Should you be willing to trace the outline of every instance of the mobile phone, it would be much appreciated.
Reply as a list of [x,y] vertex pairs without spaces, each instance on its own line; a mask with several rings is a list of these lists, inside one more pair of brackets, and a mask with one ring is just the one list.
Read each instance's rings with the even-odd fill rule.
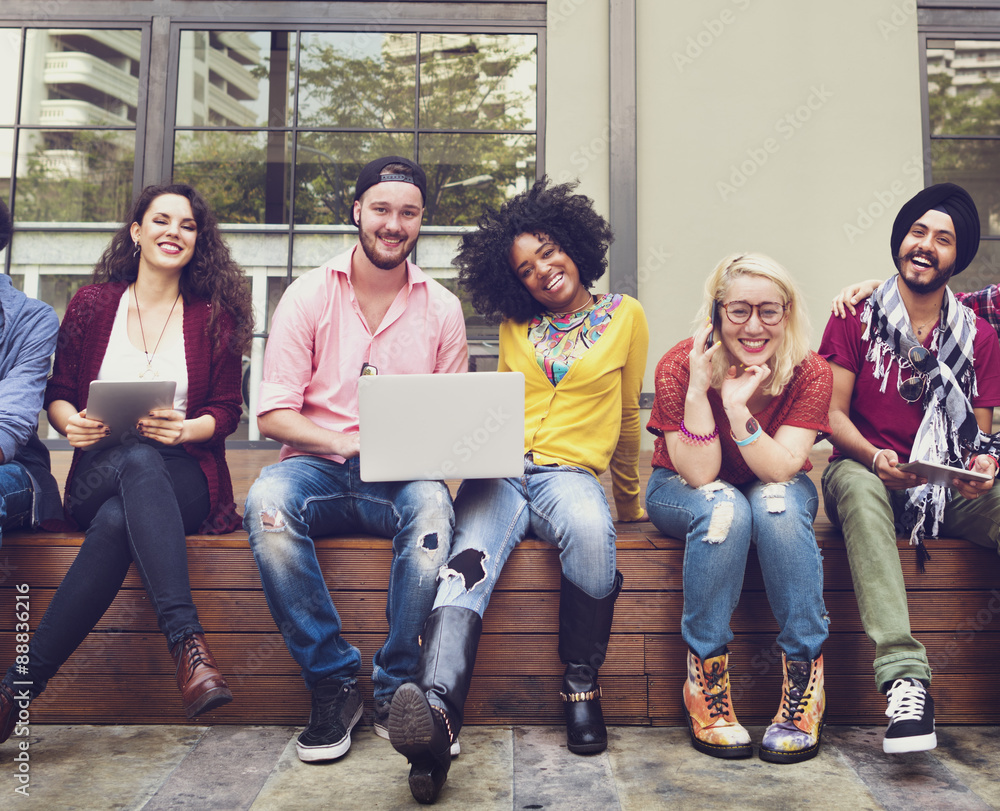
[[710,318],[712,326],[712,330],[709,334],[705,347],[706,351],[714,345],[715,341],[715,332],[717,324],[718,312],[718,300],[713,300],[710,312]]

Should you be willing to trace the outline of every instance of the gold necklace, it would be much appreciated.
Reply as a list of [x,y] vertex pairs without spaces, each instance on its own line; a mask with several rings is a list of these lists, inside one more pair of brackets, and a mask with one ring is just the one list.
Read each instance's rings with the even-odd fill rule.
[[564,317],[579,312],[595,303],[593,295],[591,295],[586,303],[575,309],[568,311],[557,313],[553,312],[551,313],[553,317]]
[[143,349],[147,362],[146,369],[139,374],[139,379],[154,379],[159,378],[159,372],[152,369],[152,363],[180,296],[180,290],[177,294],[169,312],[166,320],[152,352],[148,352],[141,316],[141,314],[134,282],[132,286],[133,297],[135,302],[143,345]]

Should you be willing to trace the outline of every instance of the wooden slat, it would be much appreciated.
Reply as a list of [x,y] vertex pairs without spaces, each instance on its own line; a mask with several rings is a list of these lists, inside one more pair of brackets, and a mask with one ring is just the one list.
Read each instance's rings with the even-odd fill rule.
[[[32,723],[105,723],[134,724],[186,722],[178,692],[171,675],[153,675],[138,679],[110,679],[90,674],[79,674],[59,681],[53,680],[50,687],[30,708]],[[544,724],[561,723],[563,718],[559,676],[486,676],[474,678],[466,706],[466,723],[521,723]],[[199,718],[196,723],[255,723],[304,725],[309,717],[310,697],[300,677],[264,675],[241,686],[233,685],[234,702]],[[610,676],[601,682],[606,695],[601,701],[609,723],[648,724],[646,676]],[[359,680],[369,712],[371,708],[370,684]]]
[[[104,674],[114,677],[157,675],[173,675],[174,667],[163,637],[151,632],[110,633],[97,631],[91,634],[69,660],[53,684],[66,672]],[[256,634],[216,633],[206,635],[212,652],[226,678],[237,683],[262,675],[297,675],[301,670],[288,653],[280,635],[276,632]],[[481,637],[475,669],[476,676],[504,675],[512,672],[512,662],[518,662],[516,673],[521,676],[558,676],[564,669],[557,656],[558,634],[485,634]],[[609,644],[610,654],[601,675],[640,675],[645,673],[646,639],[642,634],[614,634]],[[346,639],[360,650],[362,657],[361,679],[370,676],[372,657],[386,638],[380,633],[347,634]],[[14,650],[14,633],[0,633],[0,648]]]

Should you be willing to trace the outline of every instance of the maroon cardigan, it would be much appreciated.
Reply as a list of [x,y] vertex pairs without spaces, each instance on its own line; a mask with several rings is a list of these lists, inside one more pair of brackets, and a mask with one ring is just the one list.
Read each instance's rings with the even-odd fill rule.
[[[240,352],[232,348],[233,321],[224,310],[218,315],[218,339],[212,344],[207,329],[212,304],[203,300],[185,301],[183,327],[188,377],[188,402],[186,416],[191,419],[208,414],[215,418],[215,434],[205,443],[184,443],[183,448],[197,460],[207,480],[211,505],[209,514],[199,532],[217,534],[233,531],[242,524],[234,502],[231,478],[225,457],[225,438],[236,429],[241,415],[241,386],[242,360]],[[47,385],[44,402],[46,408],[55,400],[66,400],[81,410],[86,409],[90,381],[96,380],[105,355],[119,302],[127,287],[126,282],[110,282],[82,287],[70,301],[60,327],[52,375]],[[71,515],[68,498],[81,450],[75,449],[64,492],[64,508],[67,519],[76,526]]]

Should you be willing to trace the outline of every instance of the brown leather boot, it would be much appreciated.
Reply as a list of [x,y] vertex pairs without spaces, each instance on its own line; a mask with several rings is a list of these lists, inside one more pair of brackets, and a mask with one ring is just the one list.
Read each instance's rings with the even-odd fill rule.
[[171,652],[176,665],[176,678],[188,718],[191,719],[204,712],[212,710],[232,701],[233,696],[218,668],[202,633],[195,633],[175,645]]

